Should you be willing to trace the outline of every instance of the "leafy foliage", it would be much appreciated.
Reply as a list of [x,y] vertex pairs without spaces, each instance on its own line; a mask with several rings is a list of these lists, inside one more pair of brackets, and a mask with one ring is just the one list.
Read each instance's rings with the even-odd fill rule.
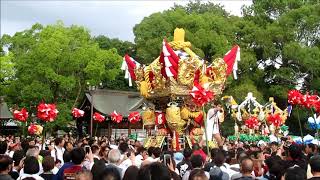
[[[320,77],[319,79],[320,61],[319,51],[320,25],[320,5],[318,1],[301,1],[287,0],[283,1],[275,0],[255,0],[251,6],[243,7],[243,17],[236,17],[226,13],[222,7],[209,3],[203,3],[199,1],[191,2],[185,6],[177,6],[161,13],[156,13],[144,18],[142,22],[134,27],[135,41],[137,48],[137,56],[140,61],[145,63],[149,63],[159,55],[162,38],[172,39],[172,33],[176,27],[183,28],[186,30],[186,40],[192,42],[193,50],[204,59],[210,61],[217,57],[222,57],[235,43],[241,46],[241,61],[239,65],[239,80],[235,81],[229,78],[223,95],[232,95],[238,100],[243,100],[250,90],[259,101],[263,103],[272,95],[283,110],[287,105],[287,91],[292,88],[299,87],[306,91],[308,90],[319,91]],[[297,115],[295,112],[292,117],[288,120],[289,124],[296,124]],[[306,119],[306,114],[302,116],[302,119]]]
[[[10,84],[4,86],[10,90],[6,93],[9,98],[9,102],[22,106],[31,107],[34,114],[36,110],[35,107],[41,100],[50,103],[56,103],[60,112],[56,121],[50,125],[53,128],[65,126],[65,123],[72,119],[70,111],[72,107],[76,105],[82,96],[87,84],[96,85],[103,81],[109,81],[114,79],[120,71],[121,56],[118,54],[116,49],[110,49],[106,50],[100,49],[97,43],[92,40],[88,30],[82,27],[73,25],[69,27],[64,26],[62,22],[57,22],[57,24],[49,25],[44,27],[39,24],[33,25],[31,29],[26,30],[22,32],[17,32],[13,37],[4,36],[3,41],[9,48],[9,55],[0,58],[2,63],[4,60],[8,61],[9,57],[14,64],[15,73],[14,78]],[[6,77],[10,77],[9,75],[0,73]],[[9,61],[5,65],[10,66]]]

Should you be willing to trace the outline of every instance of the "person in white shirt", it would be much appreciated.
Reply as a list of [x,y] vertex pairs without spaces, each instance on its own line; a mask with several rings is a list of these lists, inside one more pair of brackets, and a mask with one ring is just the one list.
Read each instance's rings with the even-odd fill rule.
[[121,179],[122,178],[124,174],[124,170],[119,166],[121,162],[121,154],[119,150],[117,149],[113,149],[111,150],[110,150],[108,155],[108,159],[109,165],[108,163],[107,167],[114,167],[118,170],[121,175]]
[[34,178],[36,180],[44,180],[43,178],[39,176],[40,167],[38,162],[37,158],[32,156],[28,156],[24,161],[24,173],[23,173],[19,176],[18,180],[22,180],[29,177]]
[[[26,157],[35,157],[37,160],[39,167],[39,172],[36,174],[39,175],[44,172],[43,171],[42,165],[39,161],[40,158],[39,155],[40,152],[37,146],[32,146],[31,148],[30,146],[26,153]],[[25,174],[24,169],[23,167],[20,171],[20,175]]]
[[65,150],[64,146],[65,142],[64,139],[60,138],[56,138],[55,141],[55,146],[51,152],[51,156],[53,157],[55,161],[58,159],[61,161],[61,165],[65,164],[64,163],[63,156]]
[[[182,180],[188,180],[189,178],[189,176],[192,170],[197,169],[202,169],[204,164],[203,160],[201,156],[202,155],[192,155],[190,159],[191,164],[193,169],[191,170],[187,170],[185,174],[183,175]],[[205,172],[206,177],[207,177],[209,180],[210,176],[208,172]]]

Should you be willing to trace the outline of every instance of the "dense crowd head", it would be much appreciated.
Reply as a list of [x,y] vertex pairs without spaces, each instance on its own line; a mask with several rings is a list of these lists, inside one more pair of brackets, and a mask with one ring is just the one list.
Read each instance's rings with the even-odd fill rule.
[[320,165],[319,146],[315,144],[298,145],[288,140],[281,142],[273,142],[269,143],[260,141],[254,143],[230,142],[226,141],[223,147],[219,148],[214,148],[207,152],[203,142],[196,143],[191,147],[186,147],[180,152],[174,152],[167,148],[161,147],[154,147],[144,148],[142,142],[135,140],[130,140],[123,136],[118,139],[103,137],[77,139],[73,137],[67,136],[45,139],[44,141],[40,138],[23,138],[11,136],[6,136],[0,140],[0,179],[16,179],[63,180],[67,179],[88,180],[132,180],[130,179],[149,180],[179,179],[186,180],[208,180],[263,179],[278,180],[282,179],[287,180],[320,179]]

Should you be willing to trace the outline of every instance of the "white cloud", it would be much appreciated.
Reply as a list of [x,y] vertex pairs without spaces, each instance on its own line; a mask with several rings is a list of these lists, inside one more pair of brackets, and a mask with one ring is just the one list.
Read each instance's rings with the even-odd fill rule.
[[[153,13],[162,11],[173,7],[174,3],[184,5],[188,3],[188,1],[183,1],[178,1],[1,1],[1,34],[8,34],[12,35],[16,32],[29,28],[35,23],[48,24],[54,23],[58,20],[62,20],[67,25],[75,24],[85,26],[95,35],[103,34],[114,38],[116,37],[125,40],[133,41],[134,37],[132,30],[135,24],[138,24],[145,17]],[[250,5],[252,1],[223,1],[212,1],[225,6],[225,9],[235,15],[240,15],[240,9],[243,4]]]

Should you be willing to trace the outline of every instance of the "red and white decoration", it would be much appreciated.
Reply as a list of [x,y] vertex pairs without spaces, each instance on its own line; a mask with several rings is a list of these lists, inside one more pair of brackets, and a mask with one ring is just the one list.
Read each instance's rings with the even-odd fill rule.
[[73,117],[77,118],[85,116],[84,115],[84,111],[77,108],[73,108],[72,111],[72,113]]
[[174,77],[176,80],[178,75],[179,60],[180,60],[179,58],[174,51],[170,46],[164,39],[163,42],[163,46],[159,61],[162,67],[161,70],[161,74],[165,77]]
[[37,116],[40,119],[47,122],[53,122],[57,116],[58,112],[60,112],[56,109],[56,105],[54,104],[52,104],[40,103],[37,108],[38,109]]
[[240,47],[238,45],[234,45],[231,50],[226,53],[223,59],[227,65],[227,72],[226,70],[227,75],[231,74],[232,71],[233,73],[234,79],[237,79],[237,75],[236,72],[238,69],[238,61],[240,61]]
[[28,133],[31,135],[41,135],[43,130],[43,127],[39,125],[35,124],[30,124],[30,126],[28,128]]
[[250,129],[254,129],[258,127],[259,126],[259,122],[257,117],[253,116],[251,117],[246,120],[245,121],[245,125]]
[[112,113],[111,113],[110,117],[111,115],[111,120],[117,123],[120,123],[121,122],[123,118],[121,114],[120,114],[115,111]]
[[27,108],[22,108],[21,111],[16,110],[13,112],[14,118],[15,119],[22,122],[26,122],[26,121],[28,117],[28,113],[26,109]]
[[166,122],[165,113],[161,111],[155,111],[155,124],[158,125],[164,125]]
[[192,97],[193,102],[198,106],[202,106],[209,102],[214,98],[214,93],[209,90],[204,89],[200,84],[195,84],[193,87],[191,92],[190,93],[190,94]]
[[272,124],[276,127],[280,127],[281,124],[282,126],[282,120],[279,113],[275,113],[277,114],[270,114],[267,116],[267,120],[269,124]]
[[129,122],[133,124],[137,122],[139,122],[141,117],[139,112],[131,112],[128,117]]
[[93,119],[98,122],[100,123],[104,121],[105,120],[105,116],[104,116],[97,112],[96,111],[93,115]]
[[129,81],[129,86],[132,86],[132,80],[136,81],[136,76],[134,70],[135,69],[139,67],[141,65],[131,57],[130,56],[126,54],[123,59],[123,64],[122,62],[121,70],[124,70],[125,72],[125,79],[128,79]]

